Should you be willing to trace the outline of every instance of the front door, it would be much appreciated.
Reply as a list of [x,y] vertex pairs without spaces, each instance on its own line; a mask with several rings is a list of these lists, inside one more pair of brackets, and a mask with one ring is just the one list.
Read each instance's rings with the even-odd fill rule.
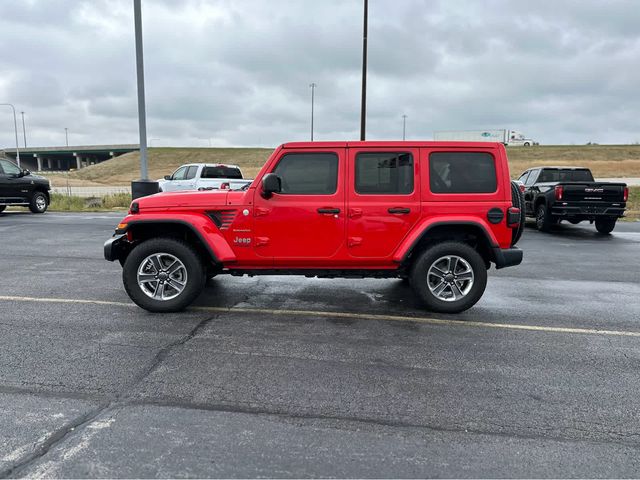
[[345,187],[344,176],[346,165],[344,149],[284,150],[270,171],[280,177],[282,190],[268,198],[262,197],[260,188],[256,189],[254,200],[254,237],[253,246],[258,256],[273,258],[275,266],[325,265],[338,255],[345,239]]
[[383,259],[391,256],[400,243],[420,217],[420,195],[418,149],[410,148],[395,149],[351,148],[348,154],[348,210],[347,242],[349,254],[354,257],[376,259]]
[[21,175],[21,170],[18,166],[7,160],[0,160],[0,199],[9,203],[27,202],[28,200],[30,187],[30,182],[25,180]]

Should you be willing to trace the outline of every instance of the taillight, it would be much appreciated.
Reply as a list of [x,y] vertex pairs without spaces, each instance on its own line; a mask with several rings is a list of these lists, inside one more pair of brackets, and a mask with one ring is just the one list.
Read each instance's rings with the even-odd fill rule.
[[223,182],[222,184],[221,182],[220,189],[228,189],[230,188],[230,184],[227,182]]
[[562,200],[563,198],[563,186],[559,185],[555,186],[555,199],[558,200]]
[[629,192],[629,188],[628,187],[624,187],[623,194],[623,201],[626,202],[628,201]]
[[509,228],[515,228],[519,226],[521,218],[521,210],[516,207],[509,207],[507,213],[507,223]]

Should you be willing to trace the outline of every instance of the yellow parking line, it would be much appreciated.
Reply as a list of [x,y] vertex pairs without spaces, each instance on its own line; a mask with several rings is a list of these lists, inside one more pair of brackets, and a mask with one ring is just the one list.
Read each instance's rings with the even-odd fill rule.
[[[207,312],[224,313],[245,313],[279,315],[296,316],[309,316],[329,318],[345,318],[359,320],[371,320],[409,322],[425,324],[514,330],[554,333],[598,335],[630,337],[640,337],[640,332],[636,331],[605,330],[597,329],[561,327],[533,325],[460,320],[380,314],[301,310],[252,308],[200,307],[191,307],[191,310]],[[0,301],[75,304],[82,304],[127,307],[137,307],[131,303],[83,299],[49,298],[14,296],[0,296]]]

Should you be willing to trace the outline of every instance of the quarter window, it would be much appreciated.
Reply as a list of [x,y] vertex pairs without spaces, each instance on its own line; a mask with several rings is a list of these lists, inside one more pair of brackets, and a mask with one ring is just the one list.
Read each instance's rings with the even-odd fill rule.
[[412,153],[397,153],[389,152],[387,153],[360,153],[356,155],[355,166],[355,191],[360,194],[409,194],[413,192],[414,186],[414,165]]
[[281,178],[281,194],[304,194],[329,195],[334,194],[337,190],[338,164],[338,156],[333,153],[294,153],[284,155],[280,160],[274,171]]
[[429,160],[430,182],[430,188],[433,193],[453,194],[458,193],[494,193],[497,189],[497,184],[494,157],[490,154],[482,152],[435,152],[430,154]]

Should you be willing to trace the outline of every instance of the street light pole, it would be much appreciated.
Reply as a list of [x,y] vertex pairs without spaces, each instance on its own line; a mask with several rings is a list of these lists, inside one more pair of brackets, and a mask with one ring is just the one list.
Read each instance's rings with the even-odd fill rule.
[[140,157],[141,179],[148,180],[147,159],[146,119],[145,102],[144,77],[143,48],[141,11],[141,0],[134,0],[134,19],[135,33],[136,55],[137,83],[138,99],[138,113],[140,146]]
[[20,166],[21,168],[20,158],[20,154],[18,140],[18,131],[17,126],[16,113],[14,105],[9,103],[1,103],[0,106],[8,106],[12,109],[13,113],[14,125],[15,136],[16,146],[16,160],[19,168]]
[[65,127],[65,139],[67,148],[69,146],[68,139],[68,129],[69,128]]
[[368,20],[368,0],[364,0],[364,10],[363,33],[363,50],[362,73],[361,111],[361,119],[360,140],[365,141],[366,114],[366,88],[367,66],[367,42]]
[[406,121],[407,115],[405,114],[402,115],[403,121],[403,141],[405,140],[406,136]]
[[310,85],[311,89],[311,141],[315,140],[314,139],[314,91],[317,85],[315,83],[311,83]]
[[27,148],[26,137],[26,132],[24,116],[24,111],[21,112],[22,119],[23,133],[24,142],[24,146],[25,150]]

